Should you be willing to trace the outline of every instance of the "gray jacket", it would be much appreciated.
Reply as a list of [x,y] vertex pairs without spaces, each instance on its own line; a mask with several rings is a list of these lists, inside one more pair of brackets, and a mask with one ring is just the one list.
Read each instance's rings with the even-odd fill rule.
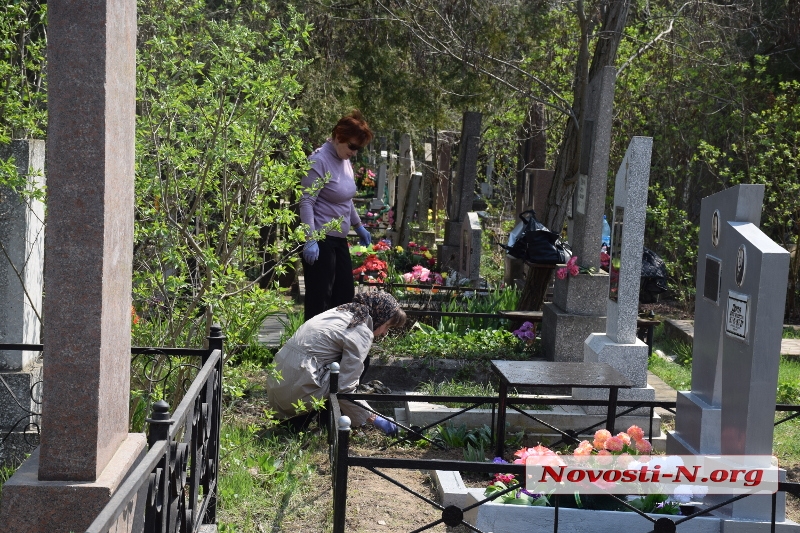
[[[309,407],[311,398],[328,398],[330,391],[330,364],[337,361],[340,365],[339,392],[355,392],[369,351],[373,341],[372,320],[368,317],[366,323],[347,329],[353,315],[350,311],[339,311],[334,308],[316,316],[302,325],[277,353],[274,360],[283,380],[278,381],[270,376],[267,380],[269,402],[280,418],[289,418],[299,413],[293,406],[300,399]],[[348,401],[340,403],[342,414],[349,417],[354,428],[364,424],[370,413]]]

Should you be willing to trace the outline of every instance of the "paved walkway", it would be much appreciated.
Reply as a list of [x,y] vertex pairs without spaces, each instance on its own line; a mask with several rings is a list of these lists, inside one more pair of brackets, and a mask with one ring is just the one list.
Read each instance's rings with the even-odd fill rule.
[[284,331],[286,322],[289,317],[284,313],[276,313],[278,314],[268,316],[262,324],[258,333],[258,342],[269,348],[279,348],[281,337]]
[[[667,319],[664,325],[672,330],[668,334],[674,336],[682,337],[685,342],[691,343],[694,335],[694,328],[692,320],[685,320]],[[800,356],[800,339],[782,339],[781,346],[781,354],[791,356]],[[793,326],[784,325],[785,328]]]

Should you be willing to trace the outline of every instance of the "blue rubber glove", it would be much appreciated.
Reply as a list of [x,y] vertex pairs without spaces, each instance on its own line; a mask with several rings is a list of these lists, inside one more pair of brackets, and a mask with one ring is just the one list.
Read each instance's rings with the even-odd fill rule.
[[371,243],[371,234],[363,225],[355,227],[355,231],[359,237],[359,243],[364,246],[369,246]]
[[305,243],[303,251],[303,258],[309,265],[313,265],[319,257],[319,247],[316,241],[310,240]]
[[383,431],[386,435],[391,436],[396,436],[398,433],[398,428],[396,424],[392,421],[387,419],[380,416],[376,416],[373,425]]

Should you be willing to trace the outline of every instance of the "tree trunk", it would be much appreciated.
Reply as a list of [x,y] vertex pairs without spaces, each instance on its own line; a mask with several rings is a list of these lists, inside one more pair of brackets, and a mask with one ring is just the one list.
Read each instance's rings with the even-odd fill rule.
[[[625,27],[630,0],[610,0],[603,8],[603,22],[595,48],[590,68],[588,68],[588,39],[596,22],[586,18],[583,1],[578,2],[578,14],[581,30],[581,44],[576,66],[572,115],[566,125],[555,167],[553,181],[548,198],[547,208],[540,218],[550,230],[561,234],[567,215],[567,210],[575,189],[579,168],[581,149],[582,130],[587,104],[587,90],[589,83],[603,68],[614,64],[619,44]],[[540,310],[546,291],[553,269],[530,268],[523,291],[518,304],[518,310]]]

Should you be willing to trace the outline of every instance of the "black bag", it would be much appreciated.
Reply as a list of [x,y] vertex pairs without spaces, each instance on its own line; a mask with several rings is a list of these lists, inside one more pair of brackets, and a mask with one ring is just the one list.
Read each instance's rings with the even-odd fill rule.
[[639,298],[641,303],[652,303],[656,301],[658,295],[668,290],[667,279],[667,272],[665,263],[657,254],[648,248],[643,248],[642,261],[640,288],[640,294]]
[[529,210],[520,214],[521,222],[511,233],[508,245],[499,244],[512,256],[532,263],[547,264],[564,264],[572,255],[568,245],[560,240],[558,234],[551,231],[538,221],[533,210]]

